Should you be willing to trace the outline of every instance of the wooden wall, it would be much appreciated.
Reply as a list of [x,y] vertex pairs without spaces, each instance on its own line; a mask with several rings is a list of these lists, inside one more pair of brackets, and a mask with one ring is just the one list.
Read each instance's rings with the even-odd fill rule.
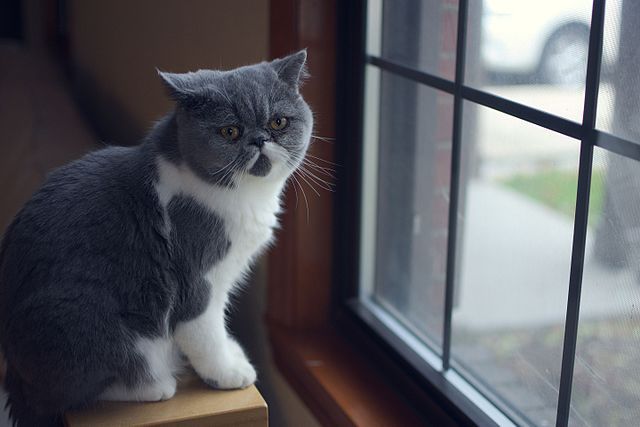
[[221,0],[112,0],[108,1],[88,0],[68,0],[70,57],[81,100],[100,136],[108,141],[126,145],[135,144],[154,120],[171,108],[157,76],[155,68],[175,72],[194,71],[201,68],[230,68],[268,59],[268,12],[269,2],[246,0],[225,1]]

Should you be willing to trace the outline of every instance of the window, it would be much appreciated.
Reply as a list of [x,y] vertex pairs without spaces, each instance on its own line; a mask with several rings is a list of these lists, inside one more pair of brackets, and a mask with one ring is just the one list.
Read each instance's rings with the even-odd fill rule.
[[631,425],[640,417],[640,276],[637,259],[640,252],[640,63],[636,41],[640,35],[640,4],[632,0],[515,2],[507,0],[370,0],[362,12],[366,23],[363,61],[350,64],[362,77],[363,100],[356,100],[353,117],[361,117],[359,185],[360,208],[354,232],[358,235],[358,290],[348,303],[353,313],[448,399],[477,423],[532,425]]

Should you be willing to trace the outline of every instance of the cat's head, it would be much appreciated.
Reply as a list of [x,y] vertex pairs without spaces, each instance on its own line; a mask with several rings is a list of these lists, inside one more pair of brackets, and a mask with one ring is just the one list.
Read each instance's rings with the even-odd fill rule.
[[228,186],[247,176],[279,180],[286,179],[301,163],[309,144],[313,123],[311,110],[298,91],[305,76],[306,49],[286,57],[228,71],[201,70],[182,74],[158,72],[176,103],[177,145],[173,154],[188,165],[197,175],[211,183]]

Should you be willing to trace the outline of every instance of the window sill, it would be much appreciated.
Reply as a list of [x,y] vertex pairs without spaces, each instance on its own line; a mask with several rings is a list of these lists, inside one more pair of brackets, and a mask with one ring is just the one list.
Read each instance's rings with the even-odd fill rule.
[[426,421],[389,385],[380,369],[376,369],[368,358],[361,352],[356,352],[349,342],[332,329],[301,333],[271,324],[269,328],[275,362],[280,371],[323,425],[340,426],[374,426],[407,425],[415,426],[428,424],[445,425],[441,416]]

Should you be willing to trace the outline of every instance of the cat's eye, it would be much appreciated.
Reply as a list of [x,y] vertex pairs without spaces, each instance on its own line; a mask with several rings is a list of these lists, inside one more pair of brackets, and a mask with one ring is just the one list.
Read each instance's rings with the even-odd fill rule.
[[270,123],[270,127],[274,130],[281,130],[287,127],[288,123],[288,119],[285,117],[279,117],[281,118],[276,118],[271,120]]
[[220,134],[226,139],[230,141],[233,141],[237,139],[240,135],[240,129],[236,126],[227,126],[220,128]]

